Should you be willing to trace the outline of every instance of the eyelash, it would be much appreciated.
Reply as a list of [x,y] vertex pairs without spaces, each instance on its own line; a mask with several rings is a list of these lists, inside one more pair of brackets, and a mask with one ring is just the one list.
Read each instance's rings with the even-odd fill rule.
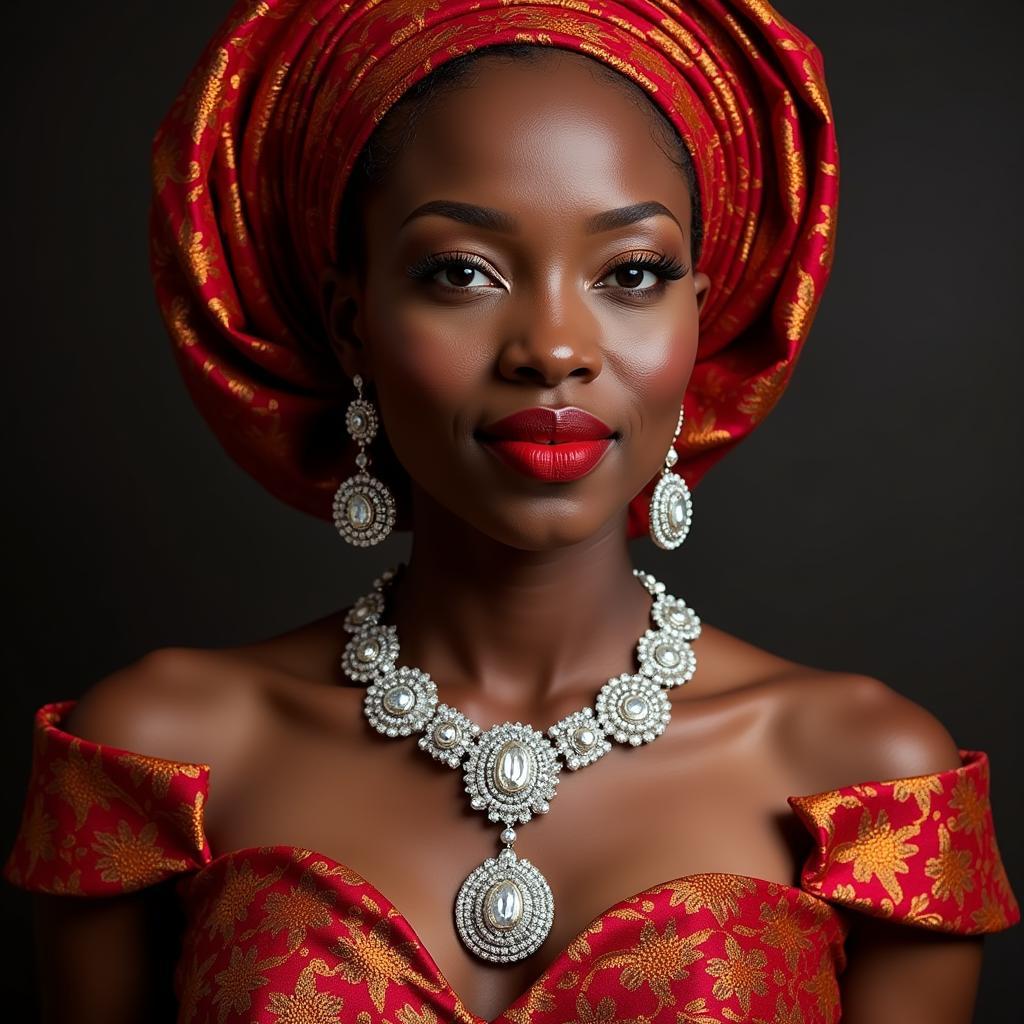
[[[617,292],[644,296],[640,301],[648,301],[651,296],[660,296],[665,290],[668,281],[681,279],[689,272],[689,268],[676,259],[664,255],[654,256],[649,253],[627,254],[609,267],[602,280],[624,266],[632,266],[655,273],[660,279],[658,284],[649,288],[629,288],[617,285]],[[470,266],[489,276],[487,265],[478,257],[468,253],[453,252],[444,254],[430,254],[407,269],[411,278],[429,283],[438,272],[452,266]],[[453,286],[445,283],[440,287],[455,293],[472,291],[476,288]]]

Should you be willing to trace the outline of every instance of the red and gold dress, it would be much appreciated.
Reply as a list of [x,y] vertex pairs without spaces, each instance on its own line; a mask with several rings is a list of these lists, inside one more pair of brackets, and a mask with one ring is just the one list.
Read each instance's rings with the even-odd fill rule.
[[[493,1024],[563,1024],[604,1021],[638,1024],[745,1021],[835,1022],[841,1017],[838,978],[845,966],[844,942],[852,913],[867,914],[921,928],[965,935],[1000,931],[1019,921],[1020,911],[1000,859],[989,801],[988,759],[984,752],[961,750],[961,767],[924,775],[852,785],[787,800],[811,839],[797,887],[738,874],[712,872],[674,877],[621,900],[595,917],[516,1000],[498,1016]],[[179,1024],[331,1024],[488,1024],[465,1007],[401,912],[371,881],[321,853],[282,844],[215,853],[204,832],[204,806],[209,791],[210,766],[153,757],[76,737],[60,728],[76,701],[46,703],[35,714],[32,768],[18,836],[3,868],[4,879],[24,889],[82,898],[126,893],[173,878],[187,922],[175,976]]]

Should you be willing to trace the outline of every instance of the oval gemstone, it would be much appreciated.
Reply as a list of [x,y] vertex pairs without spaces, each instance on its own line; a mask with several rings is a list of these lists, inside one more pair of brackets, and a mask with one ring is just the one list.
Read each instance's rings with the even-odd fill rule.
[[362,413],[355,412],[351,419],[351,424],[354,431],[357,432],[361,431],[365,426],[365,419]]
[[368,663],[373,662],[380,655],[380,645],[378,641],[374,639],[369,639],[358,649],[358,656],[361,661]]
[[579,751],[586,751],[593,747],[596,741],[596,734],[592,728],[584,726],[577,729],[574,738],[574,744]]
[[685,525],[685,507],[681,495],[678,495],[671,500],[669,513],[672,526],[680,530]]
[[372,523],[374,517],[372,506],[364,495],[356,494],[349,501],[347,507],[347,515],[350,523],[356,528],[364,528]]
[[688,621],[688,617],[685,611],[675,607],[669,614],[669,618],[672,624],[679,627],[686,625]]
[[494,781],[497,788],[504,793],[513,794],[521,791],[529,785],[531,780],[531,766],[528,750],[517,740],[510,740],[503,745],[496,759],[494,773]]
[[415,696],[411,688],[403,683],[389,689],[384,696],[383,702],[386,709],[393,714],[405,714],[411,709],[415,702]]
[[666,644],[660,644],[655,650],[655,659],[661,665],[667,668],[671,668],[676,667],[679,663],[679,655],[675,648]]
[[523,914],[523,898],[518,886],[512,880],[501,880],[490,888],[485,899],[485,911],[490,924],[498,929],[507,930],[515,928]]
[[648,712],[648,704],[646,699],[639,695],[634,694],[627,697],[622,704],[622,710],[625,717],[634,720],[639,720],[645,717]]
[[458,736],[458,731],[454,725],[450,723],[445,723],[437,728],[434,733],[434,741],[436,745],[443,748],[447,748],[454,745]]

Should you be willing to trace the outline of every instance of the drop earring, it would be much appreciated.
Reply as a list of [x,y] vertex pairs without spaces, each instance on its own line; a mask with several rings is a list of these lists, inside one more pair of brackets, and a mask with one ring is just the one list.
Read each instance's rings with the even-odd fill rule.
[[366,472],[369,462],[365,448],[375,436],[378,428],[377,412],[371,401],[363,397],[363,381],[361,375],[357,374],[352,379],[358,395],[347,406],[345,421],[347,431],[358,444],[360,449],[354,460],[359,472],[341,482],[334,496],[333,507],[334,524],[343,539],[354,546],[364,547],[378,544],[388,536],[395,524],[396,509],[393,495],[383,483]]
[[689,489],[683,477],[671,471],[678,461],[678,455],[675,449],[675,442],[679,435],[683,424],[684,412],[681,406],[678,421],[672,444],[669,448],[661,474],[650,499],[649,512],[650,534],[652,541],[661,548],[668,550],[678,547],[686,538],[692,519],[692,506]]

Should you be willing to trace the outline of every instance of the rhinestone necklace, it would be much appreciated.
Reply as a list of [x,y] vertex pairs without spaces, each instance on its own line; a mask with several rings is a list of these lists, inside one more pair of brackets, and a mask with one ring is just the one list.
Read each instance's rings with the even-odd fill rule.
[[583,707],[548,728],[546,736],[528,724],[505,722],[485,731],[456,709],[438,701],[436,684],[426,672],[412,666],[397,666],[399,647],[396,627],[380,624],[387,589],[404,565],[375,579],[372,590],[354,602],[343,621],[350,636],[341,659],[342,670],[353,680],[368,683],[363,712],[373,728],[390,738],[419,733],[418,747],[454,770],[463,765],[465,789],[473,809],[487,813],[488,820],[505,824],[499,837],[505,848],[470,872],[459,889],[454,906],[457,931],[464,946],[480,958],[496,962],[515,962],[532,954],[548,936],[554,917],[554,901],[548,881],[530,861],[515,854],[515,823],[527,823],[534,813],[547,813],[564,763],[572,772],[592,764],[612,749],[608,738],[634,747],[660,737],[672,717],[666,690],[689,681],[696,668],[696,657],[689,643],[700,635],[700,619],[684,601],[667,593],[664,584],[639,569],[633,574],[652,596],[651,627],[639,638],[635,652],[640,671],[611,677],[599,690],[592,707]]

